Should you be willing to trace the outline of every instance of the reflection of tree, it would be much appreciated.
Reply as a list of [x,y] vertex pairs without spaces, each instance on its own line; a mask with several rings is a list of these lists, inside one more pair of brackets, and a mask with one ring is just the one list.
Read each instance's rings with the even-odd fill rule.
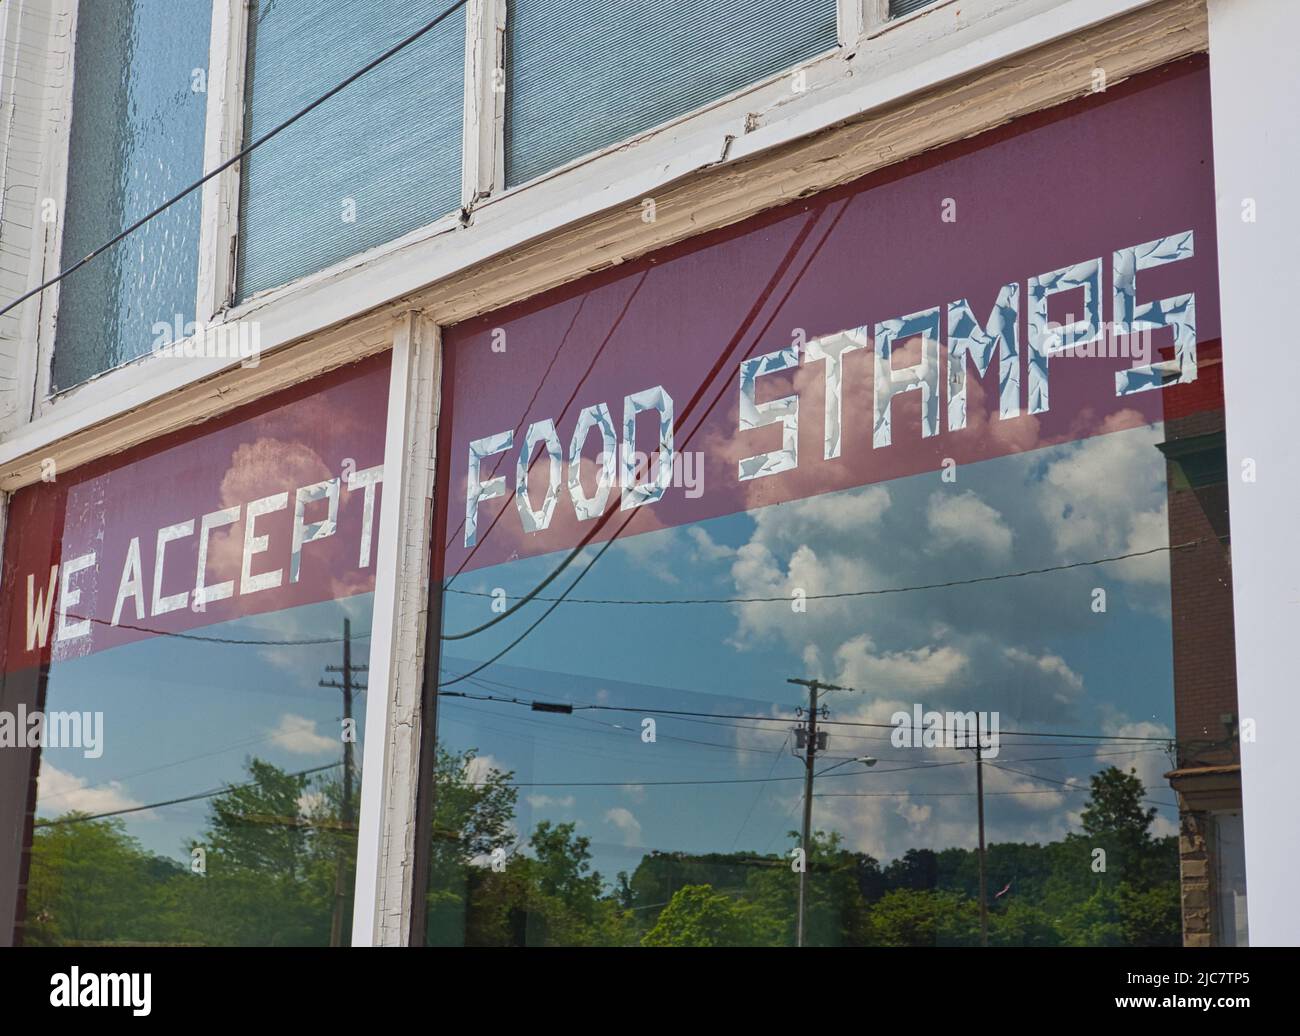
[[433,815],[426,911],[427,940],[435,944],[455,943],[467,936],[466,904],[479,884],[480,869],[473,866],[474,859],[506,853],[518,791],[508,785],[514,774],[492,769],[479,780],[474,779],[476,752],[472,749],[456,755],[439,747],[435,771]]
[[328,945],[334,908],[335,873],[341,855],[350,874],[355,866],[355,830],[341,821],[343,792],[339,779],[310,780],[306,775],[288,773],[258,759],[249,763],[250,782],[229,789],[211,803],[208,830],[199,843],[206,851],[206,874],[195,876],[188,891],[189,922],[210,941],[225,944],[254,945]]
[[288,774],[267,763],[254,759],[249,764],[250,783],[231,789],[212,801],[209,831],[203,842],[208,846],[209,859],[219,861],[222,869],[274,874],[290,882],[298,881],[307,853],[310,832],[299,815],[299,803],[307,790],[308,777]]
[[1133,769],[1127,774],[1115,767],[1110,767],[1092,776],[1089,803],[1081,813],[1081,823],[1086,837],[1094,847],[1106,850],[1107,873],[1119,875],[1138,885],[1149,884],[1154,845],[1149,832],[1157,812],[1155,807],[1143,809],[1145,788]]
[[440,748],[437,761],[429,887],[427,895],[427,940],[435,945],[616,944],[624,942],[625,914],[605,891],[602,876],[590,869],[590,839],[575,835],[573,824],[540,823],[529,841],[531,857],[517,851],[512,825],[518,790],[509,785],[514,773],[490,769],[481,774],[474,748],[455,754]]
[[[791,945],[798,880],[788,858],[778,855],[649,852],[632,874],[621,873],[611,888],[590,866],[590,840],[576,834],[574,823],[540,822],[522,853],[511,832],[514,815],[513,775],[489,768],[474,782],[476,752],[439,753],[434,875],[428,895],[430,941],[440,944],[515,945]],[[1083,818],[1084,832],[1047,845],[1008,843],[989,846],[988,867],[1003,895],[990,903],[990,942],[995,945],[1176,944],[1179,938],[1177,863],[1172,839],[1155,839],[1149,834],[1155,811],[1141,808],[1145,791],[1138,777],[1110,768],[1095,775]],[[885,867],[868,855],[845,849],[839,832],[814,832],[809,853],[807,927],[810,945],[979,945],[978,862],[973,850],[913,848]],[[1093,869],[1094,848],[1105,847],[1114,866],[1101,873]]]
[[708,885],[688,885],[678,890],[660,913],[654,927],[640,940],[643,946],[755,946],[768,944],[770,936],[759,906],[716,892]]
[[175,862],[146,853],[135,839],[128,835],[121,819],[88,820],[85,814],[68,813],[58,823],[38,826],[33,839],[28,889],[25,942],[32,945],[59,945],[116,941],[157,941],[169,903],[164,890],[184,870]]
[[[571,824],[542,820],[523,844],[514,827],[517,795],[512,773],[484,766],[473,750],[438,753],[430,876],[426,898],[428,940],[438,945],[792,945],[798,877],[781,854],[651,852],[612,885],[591,866],[591,842]],[[344,821],[342,781],[292,774],[255,759],[248,765],[250,780],[213,797],[201,845],[206,853],[205,874],[145,851],[118,819],[93,820],[80,813],[38,823],[32,845],[25,940],[33,944],[102,942],[258,945],[328,945],[339,860],[354,872],[355,829]],[[1176,840],[1151,836],[1154,811],[1143,808],[1145,790],[1137,775],[1110,768],[1094,774],[1080,832],[1048,844],[1000,843],[988,847],[990,887],[1005,894],[990,902],[990,942],[996,945],[1172,945],[1180,940]],[[978,945],[977,856],[970,849],[913,849],[883,868],[872,856],[847,850],[837,832],[815,832],[808,857],[807,933],[809,945]],[[1106,870],[1094,869],[1098,848],[1106,850]]]
[[207,831],[184,850],[202,849],[200,874],[173,860],[147,853],[117,818],[91,820],[75,813],[38,825],[33,838],[25,940],[36,944],[88,942],[248,945],[327,945],[333,908],[335,876],[340,856],[349,875],[355,868],[355,828],[343,822],[341,781],[290,773],[254,758],[248,765],[250,780],[212,797]]

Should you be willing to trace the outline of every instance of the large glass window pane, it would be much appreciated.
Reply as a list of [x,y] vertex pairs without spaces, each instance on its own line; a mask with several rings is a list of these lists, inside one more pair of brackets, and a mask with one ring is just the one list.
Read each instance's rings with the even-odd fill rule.
[[[211,7],[207,0],[83,0],[78,7],[66,202],[63,215],[61,262],[66,268],[202,176]],[[149,352],[157,334],[154,325],[182,326],[194,320],[199,252],[200,195],[195,192],[60,283],[52,384],[61,390]]]
[[510,185],[524,182],[576,157],[628,137],[762,79],[836,45],[836,0],[627,0],[618,4],[593,0],[512,0],[507,24],[508,66],[506,178]]
[[36,945],[139,944],[337,945],[349,942],[377,524],[381,492],[387,359],[363,362],[188,432],[17,492],[10,500],[0,608],[0,940]]
[[[433,944],[793,945],[799,933],[808,945],[980,944],[979,789],[982,783],[988,942],[1033,945],[1178,944],[1183,928],[1179,831],[1204,794],[1239,802],[1229,555],[1207,66],[1190,61],[1087,99],[447,330],[437,543],[442,587],[436,757],[425,762],[430,797],[426,939]],[[1186,838],[1187,874],[1205,873],[1207,847]]]
[[[238,292],[240,299],[316,271],[431,222],[459,206],[463,102],[465,17],[456,11],[420,39],[349,86],[254,153],[243,165]],[[446,0],[371,3],[360,0],[255,0],[250,9],[245,141],[259,137],[444,11]]]

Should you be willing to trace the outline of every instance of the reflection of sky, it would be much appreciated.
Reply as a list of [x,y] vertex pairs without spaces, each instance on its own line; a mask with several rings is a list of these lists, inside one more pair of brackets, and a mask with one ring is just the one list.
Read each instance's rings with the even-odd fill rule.
[[[1170,760],[1156,745],[1013,736],[1010,730],[1160,737],[1173,734],[1168,554],[967,586],[836,600],[809,600],[803,614],[788,604],[796,587],[810,595],[936,583],[1040,568],[1168,546],[1165,472],[1159,424],[958,468],[956,484],[944,484],[936,472],[618,540],[572,593],[579,598],[777,597],[776,603],[633,606],[563,603],[500,662],[443,691],[629,706],[634,711],[580,711],[570,716],[543,714],[516,705],[445,697],[438,732],[448,748],[475,747],[522,784],[516,826],[524,841],[542,818],[577,821],[606,877],[634,866],[649,848],[696,852],[787,848],[783,833],[797,826],[802,766],[784,742],[792,722],[657,716],[657,743],[642,743],[640,708],[789,718],[804,698],[786,677],[815,676],[860,690],[828,695],[832,720],[887,723],[896,709],[971,709],[1000,712],[1002,752],[986,773],[988,838],[992,841],[1045,841],[1075,829],[1086,795],[1028,774],[1087,786],[1088,775],[1105,765],[1136,766],[1154,801],[1173,802],[1163,774]],[[850,764],[818,782],[815,824],[840,831],[848,844],[888,860],[910,848],[976,844],[974,781],[969,752],[893,748],[882,728],[832,725],[826,765],[869,752],[881,761],[869,774]],[[444,643],[444,680],[466,671],[513,641],[550,605],[539,600],[482,635]],[[464,573],[452,587],[485,594],[502,587],[512,599],[534,586],[562,557],[553,554]],[[491,619],[490,597],[444,594],[444,632],[455,633]],[[554,597],[580,572],[585,556],[543,594]],[[1161,809],[1158,833],[1172,833],[1172,809]],[[1106,612],[1093,611],[1094,588],[1106,590]]]
[[[103,756],[92,760],[76,749],[48,749],[42,755],[37,807],[39,817],[52,817],[73,809],[98,814],[194,795],[248,780],[245,763],[254,756],[293,773],[341,760],[342,692],[317,686],[320,679],[339,680],[323,667],[342,664],[342,644],[280,645],[217,644],[160,635],[83,658],[54,662],[48,682],[47,711],[103,711]],[[200,627],[192,636],[264,641],[342,638],[343,618],[352,618],[354,667],[366,663],[372,594]],[[211,798],[123,815],[128,831],[153,852],[187,860],[183,845],[206,829]],[[356,764],[360,767],[365,693],[353,697],[357,732]],[[323,771],[323,777],[337,781],[340,770]]]

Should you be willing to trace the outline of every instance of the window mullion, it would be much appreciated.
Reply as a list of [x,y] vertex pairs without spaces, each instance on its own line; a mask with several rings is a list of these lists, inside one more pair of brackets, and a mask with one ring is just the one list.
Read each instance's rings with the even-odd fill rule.
[[[207,110],[204,155],[205,172],[225,161],[241,147],[243,127],[243,83],[247,49],[248,7],[246,0],[214,0],[207,87]],[[203,185],[196,319],[208,321],[229,305],[233,297],[234,251],[238,223],[239,169],[237,164]]]
[[462,206],[467,207],[500,189],[504,180],[504,133],[506,76],[505,61],[505,35],[508,0],[470,0],[466,7],[465,78],[465,100],[462,159]]
[[[39,283],[61,268],[62,260],[62,234],[67,203],[68,175],[75,62],[73,57],[77,43],[80,7],[79,0],[66,0],[54,7],[54,24],[60,24],[67,41],[62,74],[55,68],[48,71],[44,94],[51,109],[48,138],[42,141],[42,167],[39,191],[42,201],[53,200],[57,219],[53,225],[42,225],[43,240],[33,238],[31,284]],[[20,402],[24,418],[35,419],[50,406],[55,329],[62,287],[56,283],[45,294],[40,305],[27,304],[22,316],[22,340],[35,343],[35,370],[28,369],[27,352],[20,358],[18,381],[24,397]]]
[[393,343],[381,503],[379,515],[360,805],[352,945],[405,945],[417,894],[410,881],[410,863],[414,852],[421,744],[426,615],[429,606],[436,434],[440,386],[440,333],[437,325],[418,313],[408,313],[396,325]]
[[851,48],[855,46],[858,40],[889,20],[889,0],[838,0],[837,12],[838,32],[838,42],[842,47]]

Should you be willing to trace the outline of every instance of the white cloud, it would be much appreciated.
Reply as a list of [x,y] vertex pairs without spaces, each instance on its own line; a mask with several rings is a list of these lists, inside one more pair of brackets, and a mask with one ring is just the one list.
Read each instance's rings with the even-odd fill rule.
[[678,529],[670,527],[638,534],[620,540],[620,547],[627,560],[636,565],[639,571],[651,575],[665,583],[674,584],[680,581],[677,572],[681,567],[687,552],[681,541]]
[[1013,536],[1001,513],[983,501],[970,490],[955,495],[941,491],[932,494],[927,509],[927,525],[938,541],[933,545],[940,550],[953,546],[971,546],[997,560],[1005,560],[1010,556]]
[[888,688],[891,692],[936,691],[948,686],[968,666],[969,660],[960,650],[950,645],[929,646],[908,650],[877,653],[870,638],[864,634],[854,638],[840,647],[836,656],[842,678],[848,685],[861,688]]
[[[117,780],[91,786],[86,779],[72,775],[51,765],[43,759],[40,768],[38,790],[38,812],[47,816],[55,816],[74,811],[95,814],[109,813],[139,807],[143,803],[126,793],[124,784]],[[135,814],[136,819],[157,818],[152,811],[145,810]]]
[[[1124,432],[1101,435],[1058,448],[1039,483],[1032,489],[1039,513],[1052,534],[1058,552],[1067,560],[1081,560],[1166,546],[1168,542],[1167,509],[1163,459],[1154,447],[1159,438],[1154,428],[1144,427]],[[1106,567],[1108,571],[1128,581],[1167,584],[1168,560],[1161,555]]]
[[695,548],[695,557],[696,561],[714,562],[732,559],[736,553],[735,549],[715,543],[705,529],[698,525],[688,526],[687,533]]
[[566,809],[574,807],[576,799],[573,795],[561,796],[553,796],[542,794],[533,794],[525,797],[528,804],[535,809],[558,808]]
[[287,713],[281,716],[279,724],[271,734],[271,741],[277,746],[293,754],[309,755],[340,750],[341,742],[317,733],[315,721],[300,715]]
[[470,782],[476,784],[481,784],[491,777],[494,770],[503,773],[510,772],[512,768],[502,763],[490,754],[478,754],[471,759],[467,768],[467,777]]
[[640,844],[642,834],[640,822],[631,811],[624,807],[614,807],[607,810],[604,815],[605,822],[612,824],[622,833],[625,845],[634,847]]

